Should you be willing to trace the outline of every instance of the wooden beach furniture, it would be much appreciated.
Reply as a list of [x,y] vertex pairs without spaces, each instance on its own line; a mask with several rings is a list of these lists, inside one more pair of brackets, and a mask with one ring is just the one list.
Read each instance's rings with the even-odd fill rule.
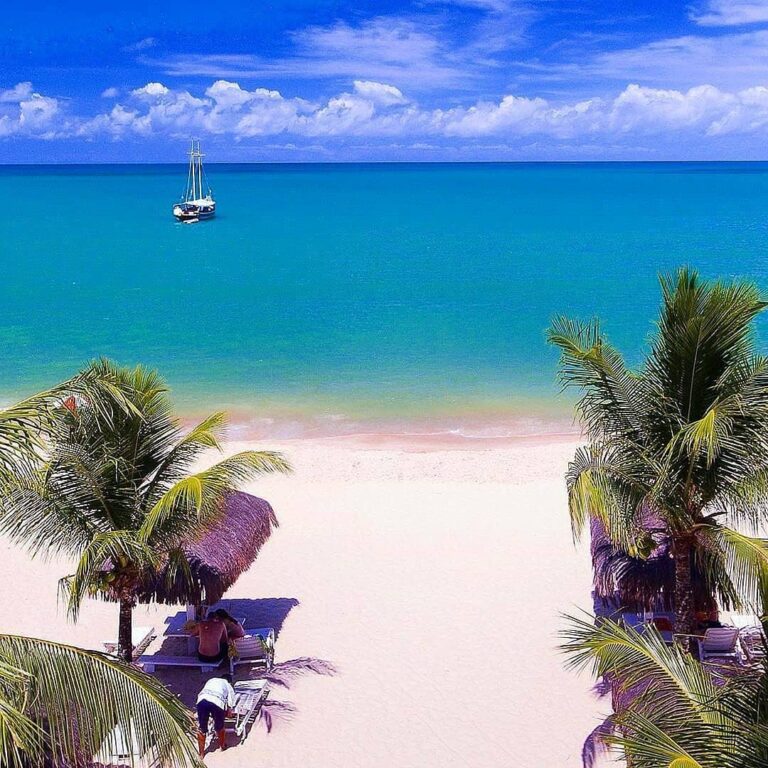
[[233,675],[236,667],[244,664],[260,666],[266,669],[271,669],[274,660],[275,632],[273,628],[248,629],[245,636],[234,641],[237,656],[230,656],[230,670]]
[[739,655],[738,649],[739,629],[735,627],[720,627],[707,629],[703,637],[697,639],[699,651],[699,659],[703,662],[711,658],[716,658],[729,657],[738,659]]
[[[132,629],[132,642],[134,657],[141,655],[155,636],[155,632],[154,627],[134,626]],[[117,651],[118,644],[115,640],[103,641],[103,646],[108,653],[113,654]]]

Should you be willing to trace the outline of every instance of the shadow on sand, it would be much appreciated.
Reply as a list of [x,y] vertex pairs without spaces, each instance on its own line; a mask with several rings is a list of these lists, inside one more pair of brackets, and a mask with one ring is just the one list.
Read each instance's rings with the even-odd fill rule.
[[[245,679],[265,679],[270,683],[271,693],[264,705],[260,720],[269,732],[277,722],[290,720],[297,711],[293,703],[275,698],[274,693],[279,689],[288,690],[295,679],[307,675],[335,676],[338,670],[331,662],[313,657],[299,657],[299,658],[276,662],[270,670],[256,668],[249,671],[244,666],[238,667],[235,681]],[[264,627],[274,627],[276,639],[276,656],[280,658],[279,636],[285,621],[291,610],[300,604],[296,598],[223,599],[216,607],[222,607],[234,616],[245,619],[244,626],[245,630]],[[208,679],[219,676],[229,670],[223,663],[219,669],[211,673],[204,673],[192,668],[159,667],[154,675],[162,682],[187,706],[194,710],[198,694]],[[183,655],[189,653],[188,642],[185,638],[165,636],[186,621],[186,614],[182,611],[167,619],[162,645],[155,653],[165,655]],[[230,738],[230,747],[235,745]]]

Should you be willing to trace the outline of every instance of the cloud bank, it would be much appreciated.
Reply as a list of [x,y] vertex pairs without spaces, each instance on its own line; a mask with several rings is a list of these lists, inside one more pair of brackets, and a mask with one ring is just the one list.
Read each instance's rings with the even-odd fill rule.
[[321,102],[283,95],[277,90],[262,88],[248,89],[233,81],[219,79],[198,95],[153,81],[128,92],[108,110],[94,115],[77,115],[71,101],[40,94],[26,81],[0,92],[0,140],[15,136],[46,141],[73,139],[92,141],[104,136],[117,141],[133,137],[160,137],[221,136],[240,142],[282,136],[309,143],[321,137],[331,142],[356,137],[370,140],[393,139],[415,141],[448,140],[469,142],[491,138],[510,140],[538,137],[578,141],[620,141],[628,137],[649,136],[697,137],[711,142],[724,135],[756,134],[768,128],[768,87],[761,85],[730,92],[705,84],[685,90],[660,89],[631,84],[611,98],[596,97],[573,102],[556,102],[536,96],[507,95],[497,101],[478,101],[471,105],[423,108],[394,85],[370,80],[355,80],[350,88]]

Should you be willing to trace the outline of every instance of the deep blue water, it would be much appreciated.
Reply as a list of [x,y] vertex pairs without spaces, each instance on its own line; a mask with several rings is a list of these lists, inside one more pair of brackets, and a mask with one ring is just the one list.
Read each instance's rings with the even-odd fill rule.
[[767,289],[768,163],[677,164],[208,165],[218,207],[216,220],[190,226],[176,223],[169,212],[186,179],[185,166],[0,166],[0,399],[6,400],[55,383],[98,355],[160,368],[183,411],[220,407],[282,420],[297,414],[341,424],[346,419],[442,416],[444,424],[467,414],[544,414],[558,407],[554,352],[544,344],[544,331],[553,315],[601,316],[611,339],[636,360],[658,306],[657,273],[688,263],[710,277],[748,276]]

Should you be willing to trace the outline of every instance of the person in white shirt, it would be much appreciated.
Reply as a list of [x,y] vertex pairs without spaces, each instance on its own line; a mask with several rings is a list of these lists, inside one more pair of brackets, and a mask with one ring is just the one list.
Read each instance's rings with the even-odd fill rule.
[[232,684],[232,678],[228,673],[219,677],[214,677],[208,680],[198,696],[196,705],[199,730],[198,735],[198,744],[200,756],[204,756],[209,719],[213,720],[221,750],[226,750],[226,736],[224,728],[224,720],[227,715],[231,715],[235,700],[235,694]]

